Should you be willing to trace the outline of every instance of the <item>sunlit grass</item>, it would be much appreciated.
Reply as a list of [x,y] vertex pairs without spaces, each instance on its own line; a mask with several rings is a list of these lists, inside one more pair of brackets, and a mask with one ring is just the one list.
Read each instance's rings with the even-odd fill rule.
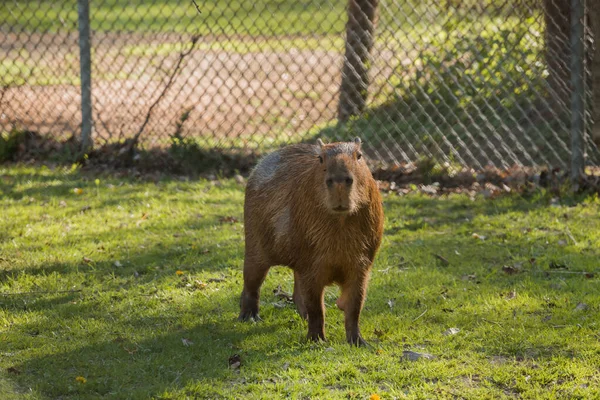
[[[166,179],[147,181],[81,174],[77,169],[8,167],[0,170],[0,389],[14,398],[129,398],[368,398],[373,392],[384,398],[462,397],[593,398],[599,395],[600,374],[598,260],[600,240],[599,201],[594,198],[552,200],[544,192],[529,198],[511,196],[488,200],[457,195],[433,198],[418,194],[385,196],[386,227],[383,246],[377,258],[361,323],[364,336],[374,348],[353,349],[344,342],[343,316],[336,308],[337,288],[326,291],[328,343],[315,345],[305,342],[306,325],[291,306],[272,294],[276,287],[292,292],[292,273],[284,268],[273,268],[263,288],[261,302],[262,323],[246,324],[236,322],[243,256],[243,186],[231,180],[193,181]],[[435,359],[411,362],[402,357],[405,350],[435,355]],[[243,361],[239,373],[228,369],[228,357],[239,353]],[[444,335],[449,328],[459,328],[456,334]],[[518,273],[508,274],[502,267],[511,267]]]

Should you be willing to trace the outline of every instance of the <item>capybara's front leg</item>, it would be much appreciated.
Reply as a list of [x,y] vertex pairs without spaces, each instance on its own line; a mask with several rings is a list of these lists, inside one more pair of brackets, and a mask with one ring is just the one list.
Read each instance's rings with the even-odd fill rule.
[[308,320],[308,339],[314,341],[325,340],[324,325],[324,286],[311,280],[301,279],[299,283],[300,289],[301,287],[302,299]]
[[244,269],[243,273],[244,277],[244,285],[240,301],[240,313],[238,319],[241,321],[247,321],[252,319],[256,321],[260,320],[259,313],[259,308],[260,288],[267,274],[270,267],[268,263],[256,256],[246,253],[244,264]]
[[347,342],[353,345],[360,346],[364,346],[369,344],[361,337],[359,326],[359,318],[365,299],[368,280],[368,276],[358,276],[346,282],[342,287],[342,293],[340,298],[337,303],[338,307],[344,311],[345,317],[345,326]]

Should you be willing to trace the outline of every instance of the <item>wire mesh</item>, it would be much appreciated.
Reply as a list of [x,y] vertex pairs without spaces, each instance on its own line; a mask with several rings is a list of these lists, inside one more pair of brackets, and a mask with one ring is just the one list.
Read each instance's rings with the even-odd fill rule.
[[[265,151],[282,144],[324,138],[338,141],[361,135],[371,159],[385,163],[410,163],[424,157],[474,168],[546,165],[568,167],[570,158],[569,27],[568,0],[456,1],[349,0],[252,1],[96,0],[91,3],[93,142],[96,147],[136,137],[144,148],[165,148],[186,140],[204,148],[250,148]],[[75,0],[4,1],[0,10],[0,130],[27,129],[60,141],[81,133],[77,4]],[[586,133],[587,163],[598,163],[599,152]],[[588,84],[586,119],[590,119],[591,88]]]

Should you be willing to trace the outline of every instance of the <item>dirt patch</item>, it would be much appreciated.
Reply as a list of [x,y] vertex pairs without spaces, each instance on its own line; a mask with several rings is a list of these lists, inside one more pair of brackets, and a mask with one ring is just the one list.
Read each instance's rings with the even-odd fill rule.
[[[200,49],[193,51],[185,60],[173,84],[155,109],[142,137],[142,144],[151,147],[163,145],[175,130],[176,122],[185,111],[192,110],[181,131],[183,136],[203,139],[211,146],[226,146],[247,144],[255,148],[261,141],[277,138],[287,140],[335,118],[343,57],[343,49],[301,49],[295,48],[259,51],[262,38],[253,38],[248,42],[258,50],[236,49],[244,41],[239,38],[210,37],[201,39]],[[94,139],[96,144],[127,139],[136,133],[143,122],[150,106],[159,96],[179,56],[177,44],[189,45],[190,37],[173,34],[148,35],[122,34],[98,34],[93,37],[93,79]],[[81,122],[79,81],[70,83],[5,87],[0,105],[0,129],[9,129],[13,126],[61,139],[78,132]],[[29,76],[36,76],[35,81],[63,82],[78,76],[78,51],[76,38],[73,34],[37,35],[4,35],[0,51],[5,56],[24,63],[34,71],[24,70],[21,78],[27,82]],[[392,52],[382,48],[373,57],[385,61],[373,67],[371,73],[379,78],[370,89],[376,94],[386,86],[385,74],[392,74]],[[144,55],[144,49],[155,48],[153,55]],[[228,50],[209,50],[215,44]],[[136,51],[131,52],[131,46],[144,45]],[[156,52],[157,46],[168,49]],[[14,52],[21,47],[25,52]]]

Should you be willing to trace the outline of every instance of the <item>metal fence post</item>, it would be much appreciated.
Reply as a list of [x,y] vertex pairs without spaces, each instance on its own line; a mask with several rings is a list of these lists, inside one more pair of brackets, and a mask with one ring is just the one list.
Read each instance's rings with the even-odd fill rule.
[[577,185],[584,171],[584,142],[585,120],[584,114],[585,110],[585,81],[584,77],[585,59],[585,46],[584,42],[585,28],[584,24],[585,8],[585,0],[571,0],[571,47],[572,51],[571,56],[571,86],[572,88],[571,101],[571,179],[573,184]]
[[93,126],[92,115],[91,90],[91,58],[89,4],[89,0],[78,0],[78,20],[79,36],[80,58],[81,97],[81,110],[82,114],[81,137],[82,151],[85,152],[91,147],[92,143],[91,135]]

